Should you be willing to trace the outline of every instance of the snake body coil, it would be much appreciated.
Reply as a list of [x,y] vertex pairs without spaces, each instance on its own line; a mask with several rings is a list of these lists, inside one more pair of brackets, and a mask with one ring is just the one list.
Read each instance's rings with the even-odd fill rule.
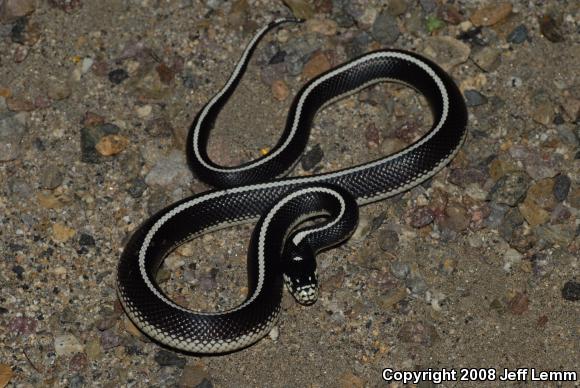
[[[298,300],[308,305],[315,297],[315,264],[311,264],[316,253],[348,238],[358,220],[357,207],[401,193],[432,177],[452,159],[460,148],[466,133],[467,114],[463,98],[451,78],[434,63],[416,54],[398,50],[381,50],[364,55],[330,70],[307,83],[298,94],[291,106],[284,132],[275,147],[265,156],[237,167],[222,167],[212,162],[207,155],[206,148],[210,131],[219,112],[237,85],[260,38],[271,28],[294,19],[278,19],[259,31],[246,48],[236,68],[223,88],[202,109],[191,126],[187,143],[188,163],[199,178],[219,188],[180,201],[155,214],[136,230],[124,250],[118,268],[117,284],[119,297],[128,315],[139,328],[154,339],[173,348],[198,353],[220,353],[240,349],[253,343],[269,332],[275,323],[279,312],[284,278]],[[298,161],[306,146],[313,117],[324,106],[382,80],[407,84],[425,96],[433,115],[433,126],[423,137],[406,148],[390,156],[344,170],[306,177],[282,178]],[[224,312],[208,313],[191,311],[176,304],[164,294],[154,280],[163,259],[177,246],[197,236],[233,225],[259,220],[248,253],[249,292],[246,300],[239,306]],[[306,229],[297,229],[297,225],[306,218],[325,215],[325,222]],[[299,276],[305,276],[314,283],[305,285]],[[306,266],[311,272],[306,275],[298,273]]]

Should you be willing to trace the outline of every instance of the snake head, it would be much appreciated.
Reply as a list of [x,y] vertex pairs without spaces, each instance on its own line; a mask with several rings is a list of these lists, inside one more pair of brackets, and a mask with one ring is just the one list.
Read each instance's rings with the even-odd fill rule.
[[282,256],[283,260],[283,274],[285,283],[288,290],[293,296],[297,302],[303,305],[311,305],[316,302],[318,295],[318,283],[315,257],[311,250],[308,246],[297,246],[291,243],[286,248]]

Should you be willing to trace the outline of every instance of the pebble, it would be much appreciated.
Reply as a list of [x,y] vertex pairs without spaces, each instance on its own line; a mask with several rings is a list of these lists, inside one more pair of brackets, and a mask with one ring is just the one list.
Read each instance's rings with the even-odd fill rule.
[[69,362],[69,371],[75,372],[79,372],[87,368],[88,364],[88,359],[86,354],[84,353],[75,353]]
[[470,17],[471,22],[476,26],[491,26],[501,21],[506,18],[511,14],[512,8],[511,3],[507,2],[500,2],[485,6],[476,10]]
[[215,11],[217,10],[224,4],[225,0],[206,0],[205,3],[206,6],[211,9]]
[[539,226],[534,229],[534,235],[537,240],[541,240],[547,242],[551,244],[556,244],[566,246],[570,244],[578,234],[574,226],[568,224],[552,225],[548,224],[546,225]]
[[9,364],[0,363],[0,387],[6,387],[14,375],[12,369]]
[[381,295],[377,302],[382,310],[387,310],[394,307],[398,304],[406,299],[408,295],[408,293],[405,287],[397,287],[397,288],[389,290],[385,295]]
[[518,207],[520,212],[531,227],[543,224],[550,220],[550,213],[542,208],[532,201],[527,200],[518,205]]
[[[167,118],[162,116],[148,121],[145,130],[152,136],[172,136],[174,133],[174,129],[171,123]],[[145,111],[141,111],[141,114],[147,114],[148,117],[151,112]]]
[[426,55],[438,63],[441,67],[447,71],[449,71],[456,66],[465,62],[466,62],[469,57],[471,50],[468,45],[454,38],[447,36],[435,36],[427,39],[427,43],[422,51]]
[[435,0],[419,0],[419,2],[422,8],[426,13],[430,13],[436,10],[437,6],[437,2],[436,4]]
[[186,358],[179,356],[175,353],[167,350],[162,349],[158,350],[154,357],[155,362],[159,365],[163,367],[168,366],[174,366],[183,369],[186,364]]
[[507,42],[515,44],[520,44],[527,40],[528,38],[528,30],[526,26],[522,24],[520,24],[513,30],[508,34],[507,39],[506,37]]
[[465,90],[464,92],[464,96],[466,100],[466,105],[469,107],[473,107],[482,105],[487,104],[488,100],[486,96],[475,90]]
[[399,242],[399,238],[398,233],[394,230],[384,229],[380,231],[377,237],[378,243],[380,248],[384,251],[392,251],[397,248]]
[[576,301],[580,300],[580,283],[576,281],[572,280],[571,280],[567,282],[566,282],[563,287],[561,293],[563,298],[570,301]]
[[407,6],[408,8],[407,2],[404,0],[390,0],[387,7],[387,10],[391,16],[398,16],[403,15],[407,10]]
[[196,363],[192,365],[187,364],[183,369],[178,385],[179,388],[212,388],[213,386],[210,376],[201,363]]
[[399,37],[400,33],[399,27],[397,21],[387,10],[383,10],[377,17],[374,22],[372,26],[371,33],[375,40],[380,43],[384,45],[390,45],[396,42]]
[[366,32],[362,32],[357,34],[350,40],[345,43],[344,44],[345,51],[349,60],[355,57],[359,56],[368,51],[368,46],[372,41],[372,37]]
[[452,169],[448,177],[448,181],[453,184],[463,188],[466,188],[471,185],[475,184],[483,186],[486,181],[488,177],[486,173],[480,169],[474,168],[456,168]]
[[551,42],[556,43],[562,42],[565,40],[563,35],[560,29],[560,23],[551,15],[544,15],[538,18],[540,26],[540,31],[543,35],[547,39]]
[[524,293],[517,292],[508,302],[508,308],[511,313],[515,315],[521,315],[528,311],[529,305],[529,300],[528,296]]
[[308,32],[316,33],[321,34],[327,36],[331,36],[336,35],[338,26],[334,20],[328,19],[309,19],[306,23],[306,27]]
[[119,84],[126,80],[129,76],[126,70],[122,69],[116,69],[114,70],[109,72],[108,75],[110,81],[114,84]]
[[406,279],[410,273],[411,269],[409,265],[409,264],[406,263],[398,260],[396,260],[391,263],[390,268],[391,274],[396,278],[402,280]]
[[86,111],[81,121],[81,125],[88,127],[96,126],[104,124],[105,120],[106,119],[102,116],[90,111]]
[[555,207],[551,214],[550,221],[550,223],[555,224],[556,224],[568,221],[572,215],[570,209],[567,208],[567,207],[560,203]]
[[86,74],[90,70],[94,63],[94,59],[90,57],[86,57],[82,59],[81,64],[81,74]]
[[145,105],[141,106],[137,106],[135,110],[139,118],[143,119],[149,117],[151,114],[153,110],[153,107],[150,105]]
[[29,112],[34,110],[35,106],[30,100],[22,98],[16,97],[10,97],[6,99],[6,103],[7,107],[10,111],[17,112]]
[[475,53],[472,57],[473,60],[478,67],[487,72],[490,72],[494,70],[499,66],[500,60],[501,50],[495,47],[484,47]]
[[515,265],[520,263],[522,259],[523,255],[519,252],[512,248],[508,248],[504,253],[503,258],[504,266],[503,264],[503,269],[505,272],[510,273]]
[[302,168],[306,171],[309,171],[313,169],[323,160],[324,154],[320,144],[317,144],[314,146],[302,156],[301,163]]
[[285,64],[286,72],[291,75],[294,76],[301,74],[303,70],[306,60],[310,58],[311,55],[321,47],[320,42],[310,39],[306,39],[301,37],[293,40],[288,43],[285,50],[287,53],[284,64]]
[[0,162],[15,160],[21,155],[21,141],[27,131],[26,118],[23,114],[5,113],[4,114],[0,113]]
[[136,177],[129,182],[129,185],[127,191],[133,198],[140,198],[143,194],[147,188],[147,185],[145,181],[142,177]]
[[28,56],[29,52],[30,51],[28,47],[20,45],[15,48],[14,55],[13,59],[15,63],[21,63],[25,61]]
[[406,343],[420,345],[426,347],[431,347],[439,338],[436,328],[432,324],[413,321],[404,323],[397,335],[400,340]]
[[106,135],[101,138],[95,146],[95,148],[100,155],[105,156],[113,156],[118,154],[124,150],[129,144],[129,139],[117,134],[113,134],[111,135]]
[[85,163],[100,163],[103,159],[95,147],[104,136],[118,134],[120,128],[113,124],[103,124],[98,126],[84,127],[81,130],[81,160]]
[[275,342],[278,340],[280,334],[278,326],[274,326],[270,331],[268,334],[271,340]]
[[490,213],[486,219],[485,223],[488,228],[496,229],[500,227],[504,220],[504,218],[509,208],[509,207],[495,203],[490,203]]
[[61,10],[67,12],[71,12],[82,5],[81,0],[49,0],[48,3],[53,7]]
[[437,15],[446,22],[455,25],[459,24],[464,20],[463,16],[459,11],[455,5],[451,4],[443,4],[438,10]]
[[116,334],[115,330],[111,328],[103,331],[100,334],[100,344],[103,350],[108,350],[117,347],[121,345],[121,337]]
[[64,177],[64,173],[61,168],[57,165],[50,163],[41,168],[40,174],[40,178],[39,183],[41,188],[46,189],[53,190],[62,184]]
[[34,104],[35,108],[40,109],[45,109],[51,106],[52,104],[51,100],[47,96],[43,95],[38,95],[34,100]]
[[129,319],[124,319],[123,322],[124,329],[130,334],[134,337],[137,338],[141,339],[143,338],[143,334],[142,333],[136,325]]
[[171,83],[175,77],[175,73],[173,69],[168,66],[164,63],[161,63],[155,67],[155,69],[159,77],[159,79],[162,83],[167,85]]
[[67,99],[71,95],[72,91],[68,83],[64,82],[58,82],[54,81],[49,84],[48,89],[48,97],[54,100],[62,100]]
[[416,207],[411,214],[410,225],[415,228],[420,228],[428,225],[432,223],[435,217],[433,211],[429,207],[425,206]]
[[289,95],[289,89],[286,83],[282,80],[277,80],[273,81],[271,86],[272,92],[273,97],[277,100],[280,101],[284,101]]
[[65,225],[60,223],[56,223],[52,225],[52,237],[55,241],[60,242],[66,242],[76,234],[76,230]]
[[5,23],[13,22],[17,19],[28,15],[35,11],[36,7],[36,0],[5,0],[0,2],[0,22]]
[[311,19],[314,15],[314,10],[312,6],[309,1],[305,0],[283,0],[284,4],[291,10],[294,17],[301,19]]
[[78,374],[74,374],[69,378],[68,387],[69,388],[82,388],[86,386],[85,382],[85,378],[82,375]]
[[455,259],[451,258],[445,258],[440,264],[439,268],[440,272],[446,275],[450,275],[454,273],[456,271],[458,262]]
[[575,188],[577,189],[572,190],[569,194],[567,199],[571,207],[578,209],[580,209],[580,187]]
[[352,27],[355,23],[355,18],[349,14],[348,10],[349,6],[349,2],[344,1],[340,0],[333,0],[332,9],[332,19],[336,21],[340,27],[347,28]]
[[85,233],[80,233],[79,238],[79,245],[87,247],[92,247],[96,245],[96,241],[95,241],[94,237],[89,234]]
[[542,208],[548,210],[553,210],[557,203],[556,196],[555,198],[554,193],[555,179],[549,178],[544,178],[533,183],[529,188],[527,192],[525,201],[530,201],[536,204]]
[[427,285],[425,281],[422,277],[416,276],[411,276],[406,278],[405,285],[410,291],[412,295],[423,295],[427,289]]
[[[361,215],[357,226],[351,237],[352,241],[361,241],[365,239],[371,231],[372,223],[369,217],[365,215]],[[363,254],[362,250],[360,254]]]
[[458,233],[467,230],[470,222],[470,218],[468,213],[464,206],[460,204],[456,203],[452,203],[446,207],[445,212],[445,217],[438,221],[438,225],[443,229],[449,229],[454,232]]
[[59,356],[64,356],[82,352],[84,351],[84,346],[80,342],[74,335],[70,334],[55,336],[54,341],[54,345],[55,353]]
[[570,189],[571,183],[571,179],[567,175],[559,174],[554,178],[553,191],[553,195],[555,199],[559,202],[565,201],[568,196]]
[[[18,19],[14,25],[11,31],[11,40],[15,43],[31,47],[37,43],[41,36],[41,29],[38,23],[31,22],[28,18],[24,17]],[[20,62],[19,61],[15,59],[16,62]]]
[[145,182],[149,187],[154,186],[170,187],[171,186],[182,186],[186,187],[192,182],[192,176],[184,157],[183,152],[177,150],[173,150],[165,157],[160,159],[150,171],[145,178]]
[[27,317],[15,317],[9,322],[8,327],[8,331],[16,335],[23,336],[27,336],[33,333],[35,333],[37,325],[37,321],[35,319]]
[[546,126],[553,121],[553,110],[552,105],[548,102],[542,102],[537,104],[534,109],[532,113],[532,118],[535,122]]
[[329,70],[332,67],[328,58],[323,52],[317,52],[311,56],[309,60],[303,65],[302,75],[305,80],[311,79],[325,71]]
[[[580,119],[580,99],[569,97],[561,102],[565,112],[570,119],[570,121],[578,122]],[[576,136],[579,142],[580,138],[580,135],[578,127],[576,127]]]
[[523,172],[511,172],[513,173],[508,173],[499,179],[495,184],[490,191],[489,198],[496,203],[508,205],[513,207],[520,203],[524,196],[527,190],[531,180],[527,174]]
[[[354,374],[350,372],[346,372],[339,376],[338,381],[338,388],[365,388],[365,380]],[[313,384],[310,386],[314,388]]]

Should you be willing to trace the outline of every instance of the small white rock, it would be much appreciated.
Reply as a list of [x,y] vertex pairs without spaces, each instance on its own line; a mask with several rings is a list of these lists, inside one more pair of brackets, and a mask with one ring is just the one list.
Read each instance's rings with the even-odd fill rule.
[[70,334],[58,336],[54,337],[54,346],[57,356],[67,355],[71,355],[77,353],[84,352],[84,347],[79,341],[76,337]]
[[357,227],[352,236],[353,241],[360,241],[364,239],[368,234],[370,231],[371,227],[371,223],[369,217],[365,216],[361,216],[358,223]]
[[90,69],[92,66],[94,62],[94,59],[89,57],[84,57],[81,64],[81,70],[82,74],[86,74]]
[[523,255],[516,250],[512,248],[510,248],[505,251],[503,258],[504,259],[504,263],[503,267],[504,271],[509,273],[514,265],[520,262],[523,256]]
[[145,118],[149,116],[152,112],[152,106],[150,105],[143,105],[145,106],[140,106],[136,108],[137,115],[141,118]]
[[274,326],[269,333],[269,337],[275,342],[278,340],[279,336],[279,330],[278,326]]

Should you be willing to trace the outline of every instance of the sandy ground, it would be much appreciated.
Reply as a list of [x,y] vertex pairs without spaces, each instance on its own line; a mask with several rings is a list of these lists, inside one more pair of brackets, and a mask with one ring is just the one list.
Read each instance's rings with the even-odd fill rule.
[[[383,370],[403,371],[456,370],[458,375],[441,386],[482,385],[460,381],[460,368],[487,368],[466,372],[485,380],[482,386],[521,386],[523,381],[500,382],[504,369],[534,371],[580,372],[580,312],[578,284],[580,170],[578,160],[580,89],[579,7],[574,1],[512,2],[511,12],[497,16],[506,3],[488,9],[485,1],[437,2],[367,2],[315,1],[310,7],[313,22],[285,27],[268,35],[257,49],[246,76],[218,119],[209,152],[220,164],[233,165],[256,158],[276,142],[293,96],[311,75],[348,59],[353,46],[363,52],[387,46],[430,54],[438,62],[451,63],[448,69],[463,91],[476,91],[468,99],[470,132],[462,151],[451,165],[427,183],[404,194],[361,209],[361,224],[353,240],[318,257],[322,297],[313,307],[301,307],[286,294],[277,331],[245,350],[222,356],[202,357],[172,352],[147,339],[125,316],[116,297],[115,277],[118,258],[131,232],[156,210],[179,199],[209,189],[186,169],[183,148],[184,135],[195,114],[225,81],[254,30],[276,16],[292,14],[282,2],[269,0],[225,2],[217,1],[87,0],[80,2],[40,1],[27,17],[0,23],[0,214],[0,386],[27,386],[336,387],[403,386],[382,380]],[[403,87],[385,83],[334,104],[317,115],[305,159],[315,159],[313,168],[303,163],[292,174],[303,175],[336,170],[381,157],[416,139],[432,121],[423,98]],[[245,254],[253,225],[243,225],[199,238],[171,254],[161,272],[162,288],[173,298],[192,308],[211,309],[233,307],[245,297]],[[111,156],[94,145],[107,135],[103,125],[113,123],[117,137]],[[534,381],[539,386],[579,386],[561,373],[552,381]],[[477,25],[496,16],[499,20],[467,37]],[[510,34],[520,25],[527,27],[521,43]],[[382,14],[396,31],[378,31]],[[284,61],[272,64],[272,57],[286,49]],[[429,388],[434,383],[424,379],[416,386]]]

